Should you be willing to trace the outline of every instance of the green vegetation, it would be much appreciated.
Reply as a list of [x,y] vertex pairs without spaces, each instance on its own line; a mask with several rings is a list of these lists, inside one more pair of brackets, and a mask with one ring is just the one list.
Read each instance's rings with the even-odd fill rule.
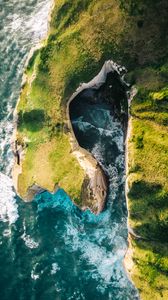
[[132,107],[132,111],[131,109],[132,116],[145,120],[151,120],[160,125],[168,125],[168,86],[165,86],[165,87],[161,89],[154,92],[150,92],[146,90],[148,89],[142,89],[140,88],[136,97],[134,100],[134,104]]
[[135,263],[133,274],[133,279],[135,283],[140,290],[143,299],[167,299],[168,295],[168,198],[168,95],[168,89],[164,82],[162,75],[162,71],[164,68],[164,76],[168,76],[168,67],[166,75],[166,69],[164,65],[162,68],[153,69],[153,72],[157,72],[157,85],[153,84],[153,80],[152,76],[148,78],[148,82],[138,82],[138,92],[132,102],[131,108],[132,120],[132,131],[129,143],[129,172],[128,176],[129,190],[128,196],[129,200],[130,224],[136,234],[142,237],[142,240],[132,240],[132,246],[134,250],[133,259]]
[[[68,137],[64,132],[63,123],[59,106],[60,102],[59,96],[55,99],[50,89],[47,76],[39,71],[39,60],[36,54],[36,60],[32,59],[34,62],[34,68],[30,73],[30,67],[28,67],[27,75],[28,77],[27,82],[23,88],[17,109],[18,115],[18,126],[17,139],[20,144],[26,143],[27,146],[25,159],[23,160],[22,173],[18,179],[18,190],[20,195],[24,198],[26,195],[28,187],[35,183],[51,191],[58,185],[65,189],[72,198],[79,198],[84,176],[84,172],[81,169],[74,156],[71,155],[71,149]],[[35,75],[35,72],[37,72],[36,78],[32,81],[32,79]]]
[[[164,241],[168,240],[166,233],[168,224],[168,186],[167,177],[168,167],[167,163],[168,147],[168,139],[166,134],[166,130],[156,127],[152,124],[145,122],[143,123],[138,120],[133,120],[133,138],[130,144],[133,149],[130,149],[132,161],[130,161],[131,171],[130,176],[131,188],[128,195],[130,200],[130,212],[132,223],[138,234],[150,239],[156,239]],[[142,127],[144,131],[143,140],[143,147],[137,147],[137,141],[134,141],[135,137],[139,137]],[[134,166],[139,166],[137,171]]]
[[131,109],[132,119],[132,131],[129,146],[129,183],[130,187],[129,196],[130,223],[136,233],[142,236],[143,241],[132,241],[134,251],[133,258],[135,263],[133,279],[140,290],[143,299],[168,299],[167,277],[168,267],[166,255],[168,251],[166,232],[168,228],[168,110],[168,47],[167,0],[153,0],[128,1],[114,0],[78,0],[74,1],[62,0],[57,0],[52,13],[50,34],[43,48],[35,53],[30,61],[26,71],[28,78],[23,88],[17,109],[19,118],[18,129],[18,141],[27,143],[26,157],[23,162],[22,173],[19,177],[18,184],[19,193],[24,197],[27,189],[34,182],[50,190],[58,183],[79,205],[81,188],[85,174],[72,154],[66,124],[66,102],[82,81],[86,82],[93,78],[101,68],[105,60],[111,59],[126,66],[129,71],[127,79],[138,87],[138,93],[132,103]]
[[141,297],[141,299],[145,300],[154,299],[154,300],[167,299],[168,295],[168,282],[167,278],[168,274],[168,261],[167,252],[168,244],[166,243],[153,242],[141,241],[132,241],[132,246],[134,250],[134,263],[133,274],[132,278],[136,285],[139,289]]

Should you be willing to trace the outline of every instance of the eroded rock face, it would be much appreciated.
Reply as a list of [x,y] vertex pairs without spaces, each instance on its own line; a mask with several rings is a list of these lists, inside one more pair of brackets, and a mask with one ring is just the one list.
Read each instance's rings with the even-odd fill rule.
[[45,189],[44,189],[39,186],[35,184],[34,184],[27,190],[27,194],[25,200],[28,201],[32,201],[32,200],[36,195],[41,193],[45,191]]
[[87,150],[83,148],[78,145],[76,149],[74,149],[73,153],[76,157],[77,158],[80,165],[85,171],[85,179],[84,179],[81,191],[81,204],[80,206],[82,210],[90,209],[93,213],[97,214],[101,212],[104,208],[106,200],[108,187],[107,180],[106,176],[103,170],[100,166],[95,158]]
[[99,165],[96,165],[98,166],[94,169],[92,177],[88,178],[90,177],[86,176],[85,180],[84,180],[82,188],[81,195],[82,202],[86,204],[86,207],[91,207],[93,212],[99,214],[104,208],[107,195],[107,187],[108,189],[107,179],[103,171]]

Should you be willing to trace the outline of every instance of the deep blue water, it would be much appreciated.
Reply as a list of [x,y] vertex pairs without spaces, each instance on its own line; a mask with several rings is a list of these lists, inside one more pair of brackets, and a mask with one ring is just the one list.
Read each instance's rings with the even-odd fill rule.
[[[47,17],[50,1],[42,0],[33,1],[23,0],[0,1],[0,6],[0,131],[0,188],[0,300],[54,300],[58,299],[63,300],[120,300],[137,299],[137,292],[127,277],[123,265],[123,260],[127,247],[127,213],[124,194],[124,161],[123,134],[121,125],[112,118],[109,112],[109,108],[105,106],[90,107],[86,106],[84,116],[74,116],[74,123],[77,129],[86,136],[85,145],[100,162],[110,178],[110,187],[107,206],[106,210],[97,217],[88,211],[82,212],[75,206],[63,190],[59,190],[54,196],[47,192],[40,194],[32,203],[25,203],[16,196],[10,176],[11,168],[13,160],[11,150],[11,136],[13,129],[13,112],[19,93],[25,60],[31,47],[37,43],[47,30]],[[88,143],[88,138],[94,133],[94,139],[92,143]]]

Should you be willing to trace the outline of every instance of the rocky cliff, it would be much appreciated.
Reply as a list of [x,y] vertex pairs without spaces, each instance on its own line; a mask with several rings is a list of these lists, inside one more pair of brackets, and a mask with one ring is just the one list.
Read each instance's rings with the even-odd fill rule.
[[[168,269],[167,246],[167,219],[168,187],[167,183],[168,165],[167,161],[168,145],[167,129],[168,123],[167,101],[168,97],[167,87],[168,71],[168,20],[167,15],[168,3],[164,0],[150,1],[140,1],[102,0],[98,1],[82,0],[75,1],[57,0],[52,13],[50,31],[45,46],[32,57],[26,70],[28,80],[24,83],[17,109],[17,150],[24,147],[24,153],[17,179],[17,189],[20,195],[25,198],[28,188],[35,184],[52,191],[59,186],[63,188],[80,207],[88,206],[98,212],[104,207],[94,203],[98,196],[102,195],[100,203],[104,203],[107,188],[102,171],[96,164],[95,160],[90,164],[94,167],[93,184],[96,188],[94,193],[95,197],[90,199],[89,203],[84,203],[90,192],[87,188],[91,184],[86,168],[87,163],[91,159],[88,153],[81,152],[73,137],[73,133],[67,115],[67,106],[71,97],[81,83],[91,81],[101,69],[105,61],[112,59],[119,64],[124,65],[128,70],[127,81],[132,85],[136,85],[138,92],[131,104],[130,110],[131,118],[131,130],[128,142],[128,168],[127,172],[128,192],[129,225],[135,234],[130,234],[130,247],[132,254],[131,276],[140,291],[142,299],[168,299],[168,288],[167,273]],[[73,147],[74,142],[77,146],[75,151]],[[81,193],[83,186],[85,191]],[[137,239],[136,235],[142,237]]]

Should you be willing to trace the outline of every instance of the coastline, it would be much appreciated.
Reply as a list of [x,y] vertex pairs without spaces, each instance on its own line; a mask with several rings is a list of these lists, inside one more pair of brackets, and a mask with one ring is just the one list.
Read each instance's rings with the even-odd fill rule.
[[[148,237],[143,234],[145,233],[139,233],[136,228],[133,213],[133,209],[136,204],[136,196],[130,197],[133,187],[136,181],[135,174],[137,174],[135,170],[130,169],[136,164],[137,155],[134,151],[138,149],[139,152],[139,148],[135,148],[134,142],[135,132],[135,122],[143,122],[139,119],[137,120],[135,116],[129,114],[128,127],[126,139],[126,151],[125,155],[126,159],[126,176],[125,193],[128,217],[127,218],[128,237],[127,241],[128,243],[128,247],[124,259],[123,264],[127,274],[131,282],[136,286],[139,291],[139,297],[144,300],[153,299],[159,300],[167,296],[168,288],[166,277],[163,266],[163,271],[161,271],[155,267],[158,257],[166,267],[167,262],[166,247],[166,241],[165,245],[156,238],[152,239],[149,232]],[[135,89],[132,97],[131,98],[131,101],[138,92]],[[153,258],[153,262],[151,265],[151,256]],[[152,272],[156,275],[152,277]],[[131,106],[135,106],[135,102]]]
[[126,160],[126,174],[125,191],[125,195],[127,211],[127,228],[128,232],[127,243],[128,243],[126,252],[124,257],[123,264],[125,270],[129,279],[132,283],[132,284],[136,286],[132,277],[134,274],[134,270],[135,264],[133,260],[134,249],[132,245],[132,238],[134,237],[136,238],[137,237],[130,226],[130,220],[129,201],[128,194],[129,190],[128,183],[129,177],[128,179],[129,173],[129,150],[128,152],[129,146],[129,140],[131,136],[132,124],[132,117],[130,116],[129,115],[128,126],[126,141],[126,156],[125,154]]
[[127,225],[128,235],[127,239],[128,245],[125,255],[123,263],[125,269],[130,281],[134,284],[134,282],[132,278],[134,265],[133,258],[133,248],[131,243],[132,239],[131,230],[132,232],[132,230],[129,223],[130,223],[130,219],[129,202],[128,194],[129,190],[129,145],[129,141],[131,137],[132,131],[132,117],[130,114],[130,109],[131,103],[134,97],[137,93],[137,89],[133,86],[131,89],[130,93],[130,97],[128,99],[128,119],[127,132],[125,142],[125,166],[126,172],[125,191],[125,195],[127,211]]
[[[106,202],[107,190],[107,182],[106,177],[102,169],[92,155],[87,151],[79,146],[79,145],[74,134],[70,119],[69,112],[69,104],[81,91],[94,85],[97,85],[96,88],[100,87],[105,81],[108,71],[108,67],[107,70],[103,75],[105,76],[99,78],[99,74],[92,80],[88,83],[83,83],[70,98],[67,104],[67,121],[70,132],[70,136],[69,139],[73,154],[77,159],[79,164],[84,171],[86,175],[89,179],[88,192],[93,194],[92,204],[87,206],[86,205],[81,207],[76,203],[72,200],[75,204],[83,210],[90,209],[94,213],[99,214],[104,208]],[[35,80],[37,73],[33,64],[33,72],[29,79],[26,70],[31,59],[36,51],[47,45],[47,40],[50,34],[50,25],[52,12],[55,6],[55,1],[52,1],[49,15],[47,23],[48,25],[48,29],[44,38],[34,47],[30,51],[27,60],[26,59],[22,80],[20,94],[22,94],[24,85],[28,83],[31,87],[32,82]],[[26,154],[26,150],[21,145],[19,148],[19,158],[20,162],[18,166],[15,158],[14,165],[12,171],[12,176],[15,190],[18,195],[23,198],[19,193],[18,188],[18,178],[22,173],[22,168],[23,162]],[[26,201],[31,201],[34,197],[36,195],[44,191],[45,190],[51,193],[55,193],[59,186],[55,185],[54,190],[49,190],[35,183],[27,188],[27,199],[22,199]],[[16,144],[17,138],[17,108],[19,104],[20,100],[20,96],[19,97],[13,114],[14,116],[14,125],[15,123],[12,139],[13,150],[14,156],[18,152]],[[97,83],[95,83],[95,78],[97,78]],[[115,65],[112,61],[114,69]],[[100,73],[103,71],[101,69]]]
[[[66,13],[60,3],[59,4],[54,16],[55,20],[54,26],[60,25],[59,29],[54,32],[50,46],[54,46],[54,51],[50,53],[50,48],[44,53],[49,60],[49,64],[44,64],[43,75],[47,76],[51,75],[51,81],[44,80],[40,82],[47,87],[49,92],[56,97],[62,101],[67,101],[79,85],[82,80],[88,82],[101,69],[102,61],[108,60],[110,55],[114,53],[114,59],[127,66],[130,71],[130,76],[137,84],[139,94],[132,107],[134,113],[133,119],[129,119],[127,138],[126,142],[128,147],[129,142],[128,135],[132,133],[132,125],[135,135],[134,141],[130,141],[131,147],[136,148],[135,163],[131,157],[133,163],[130,168],[131,178],[133,173],[138,176],[138,183],[144,193],[140,196],[134,188],[136,187],[136,179],[133,183],[133,188],[128,189],[128,176],[126,180],[126,199],[128,215],[127,221],[128,233],[128,241],[129,245],[124,264],[129,269],[136,267],[136,277],[135,284],[140,291],[147,300],[156,293],[158,298],[162,291],[165,293],[165,275],[166,265],[165,261],[166,252],[162,251],[163,245],[166,249],[166,241],[164,245],[164,232],[162,229],[166,230],[164,223],[166,220],[166,211],[163,202],[166,197],[166,180],[167,176],[166,172],[167,164],[165,152],[168,148],[166,143],[166,111],[163,109],[161,101],[158,101],[157,106],[161,105],[161,111],[157,110],[152,106],[150,97],[152,92],[162,93],[162,89],[166,83],[164,82],[163,73],[168,75],[167,65],[163,65],[164,73],[158,62],[164,57],[160,52],[160,46],[156,47],[156,42],[159,32],[152,36],[153,22],[159,30],[160,24],[155,16],[154,5],[146,9],[144,13],[145,26],[139,28],[137,22],[138,17],[130,16],[127,20],[127,14],[124,10],[124,19],[122,9],[117,9],[116,31],[114,36],[111,30],[113,27],[113,17],[106,16],[106,10],[102,10],[103,22],[97,20],[96,9],[91,13],[85,7],[78,20],[78,12],[75,23],[71,22],[72,18],[66,19]],[[66,157],[71,155],[75,157],[86,167],[91,170],[92,163],[95,164],[94,160],[89,166],[90,155],[85,162],[86,155],[73,138],[73,134],[71,124],[67,126],[70,131],[66,136],[71,137],[71,151],[66,153]],[[155,239],[162,237],[162,243],[159,245],[133,239],[144,234],[150,242],[150,236],[152,233]],[[63,117],[57,120],[64,130],[63,126],[68,124],[69,116]],[[139,43],[143,45],[146,52],[139,51]],[[126,164],[129,162],[128,148],[126,148]],[[132,198],[128,199],[128,191],[134,192]],[[58,87],[54,91],[52,80],[57,83]],[[114,50],[112,46],[117,39],[118,44]],[[160,169],[155,166],[158,161],[160,165]],[[131,170],[131,167],[138,167],[139,169]],[[129,225],[131,221],[135,232]],[[161,6],[160,11],[164,12],[164,7]],[[56,17],[59,12],[62,19]],[[126,57],[123,48],[127,48]],[[126,165],[126,171],[127,175],[129,166]],[[119,44],[121,35],[123,43]],[[47,94],[40,93],[41,98]],[[134,254],[134,264],[132,264],[132,258]],[[85,28],[92,28],[89,32]],[[130,32],[129,26],[134,29]],[[126,43],[133,40],[132,44]],[[69,145],[69,139],[65,146]],[[148,53],[147,57],[142,54]],[[52,150],[55,155],[54,146]],[[61,158],[63,163],[65,157]],[[148,18],[149,14],[153,18]],[[51,57],[54,52],[55,57]],[[152,30],[146,30],[147,27]],[[106,44],[103,42],[106,38]],[[49,140],[49,146],[52,146]],[[130,245],[133,241],[133,247]],[[128,20],[128,28],[126,24]],[[98,27],[98,31],[94,30]],[[156,49],[155,53],[152,49]],[[35,108],[39,108],[38,104]],[[83,173],[81,177],[83,181]],[[151,264],[151,256],[153,260]],[[32,153],[35,155],[36,151]]]
[[[26,70],[31,59],[36,51],[41,49],[45,44],[49,35],[50,25],[52,12],[54,8],[55,4],[55,0],[51,0],[51,1],[48,18],[47,19],[47,29],[45,34],[41,40],[37,43],[37,45],[32,47],[29,52],[24,66],[21,84],[20,94],[13,112],[13,119],[14,127],[13,134],[11,140],[12,150],[15,156],[16,148],[14,145],[15,145],[15,141],[17,140],[17,123],[18,119],[17,112],[17,108],[20,101],[20,97],[23,90],[24,85],[29,81],[28,75],[26,74]],[[18,192],[18,177],[22,172],[22,163],[24,159],[26,152],[25,150],[21,149],[20,158],[20,165],[18,165],[17,166],[15,157],[14,156],[14,160],[11,174],[14,186],[16,193],[20,196]],[[33,76],[31,76],[30,80],[32,83],[36,76],[36,73],[34,69],[33,71]]]

